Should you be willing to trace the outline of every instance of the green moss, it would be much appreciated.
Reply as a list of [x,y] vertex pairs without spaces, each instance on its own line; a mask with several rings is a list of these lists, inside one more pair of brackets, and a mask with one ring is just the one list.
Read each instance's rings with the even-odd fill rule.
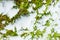
[[45,26],[49,27],[50,25],[50,21],[48,20],[47,19]]
[[29,7],[29,3],[28,0],[14,0],[15,2],[15,3],[19,9],[27,9]]
[[46,0],[46,4],[49,5],[51,4],[52,0]]
[[[3,30],[5,26],[9,24],[9,23],[13,23],[14,22],[19,18],[22,16],[25,16],[31,13],[27,10],[32,4],[35,4],[36,6],[31,8],[33,8],[33,9],[36,13],[37,14],[35,18],[36,20],[34,24],[33,30],[34,28],[34,30],[30,32],[26,32],[22,33],[21,36],[21,37],[25,37],[31,35],[32,40],[33,40],[36,35],[38,39],[40,36],[44,36],[43,35],[46,31],[46,29],[45,29],[42,31],[37,28],[36,23],[38,23],[37,19],[38,20],[39,20],[44,16],[51,15],[50,11],[48,12],[47,13],[48,8],[52,3],[52,1],[53,1],[55,5],[55,1],[54,0],[46,0],[46,3],[43,3],[43,0],[30,0],[32,1],[24,0],[14,0],[14,3],[17,5],[12,7],[14,8],[18,8],[19,10],[19,11],[14,17],[10,19],[7,15],[0,14],[0,30]],[[15,31],[11,30],[7,30],[6,33],[2,34],[4,36],[2,37],[13,36],[18,36],[16,26],[15,29],[14,27]],[[60,39],[60,33],[58,33],[54,32],[54,28],[52,28],[51,32],[52,33],[48,35],[50,40],[52,40],[52,38],[55,38],[55,40],[58,36]],[[44,10],[44,13],[40,14],[38,11],[38,9],[42,7],[44,4],[46,6],[46,10]],[[47,20],[45,25],[43,25],[49,27],[50,26],[50,22],[51,21]],[[5,21],[5,23],[4,24],[1,22]],[[56,0],[56,4],[58,1],[60,0]],[[28,30],[27,31],[29,30],[26,29],[24,29],[24,31]],[[54,33],[53,35],[51,34]],[[0,0],[0,1],[1,1],[2,0]],[[57,25],[57,24],[56,23],[56,25]]]
[[[7,15],[0,14],[0,30],[4,29],[5,26],[9,24],[11,20],[10,19]],[[1,23],[4,21],[5,21],[5,23]]]

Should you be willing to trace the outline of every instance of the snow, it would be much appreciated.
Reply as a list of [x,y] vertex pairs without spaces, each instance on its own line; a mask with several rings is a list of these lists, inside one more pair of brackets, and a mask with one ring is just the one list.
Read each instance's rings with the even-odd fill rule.
[[[59,29],[60,31],[60,19],[59,21],[60,17],[60,6],[59,8],[60,4],[60,1],[55,7],[51,6],[49,9],[51,12],[53,16],[52,17],[50,16],[46,16],[48,17],[44,16],[42,20],[39,21],[43,24],[45,24],[45,21],[50,18],[50,17],[54,19],[54,22],[52,22],[50,28],[49,26],[46,30],[46,33],[45,33],[43,38],[39,38],[39,40],[45,40],[47,36],[48,33],[50,33],[51,28],[53,28],[54,27],[55,31],[58,31],[56,32],[60,33]],[[17,33],[20,35],[20,33],[23,33],[19,31],[21,28],[21,27],[26,28],[27,27],[31,32],[33,29],[33,27],[32,27],[35,20],[35,18],[36,14],[34,13],[35,14],[30,14],[30,16],[26,16],[28,17],[24,16],[20,17],[22,18],[17,19],[15,23],[14,24],[10,24],[5,27],[5,29],[9,29],[14,30],[14,27],[16,27],[18,31]],[[2,3],[0,3],[0,15],[1,13],[6,14],[11,18],[15,15],[16,15],[19,10],[20,9],[12,9],[12,8],[15,4],[14,5],[13,1],[10,1],[6,2],[5,0],[4,6],[4,8]],[[27,37],[26,39],[24,39],[19,36],[15,36],[17,37],[9,37],[10,40],[27,40],[31,37]],[[39,29],[43,30],[44,28],[45,27],[40,25],[42,24],[39,24],[38,27]],[[52,26],[54,23],[58,23],[58,27],[55,27],[53,26],[53,27]],[[39,8],[39,13],[41,10],[41,14],[43,9],[44,9],[44,5],[40,10]],[[28,10],[31,12],[32,10],[31,6]],[[1,31],[4,33],[5,33],[5,30]],[[31,9],[30,10],[30,8],[31,8]]]

